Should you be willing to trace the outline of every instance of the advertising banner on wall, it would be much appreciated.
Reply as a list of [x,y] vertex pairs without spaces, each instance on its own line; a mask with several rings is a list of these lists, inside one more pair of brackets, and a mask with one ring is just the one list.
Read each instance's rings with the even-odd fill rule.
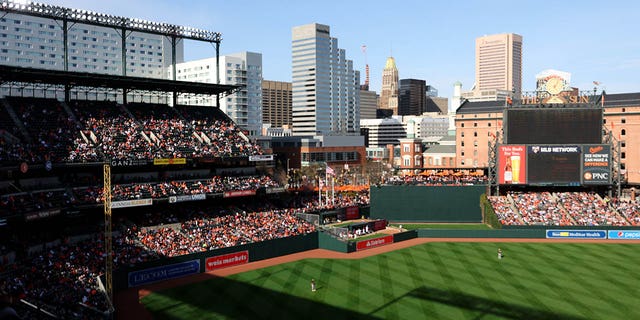
[[242,251],[228,254],[215,256],[207,258],[205,262],[205,269],[207,272],[222,268],[244,264],[249,262],[249,251]]
[[149,206],[153,204],[153,203],[152,199],[138,199],[134,200],[114,201],[111,204],[112,209],[130,207],[145,206]]
[[270,155],[255,155],[249,156],[249,161],[272,161],[274,158],[272,154],[268,154]]
[[582,162],[582,166],[583,170],[582,175],[582,183],[586,185],[599,184],[607,185],[611,183],[611,149],[609,145],[586,145],[583,147]]
[[226,191],[223,193],[223,197],[225,198],[236,197],[248,196],[252,196],[256,194],[256,190],[238,190],[234,191]]
[[176,203],[190,201],[195,201],[206,200],[206,194],[195,194],[191,195],[187,195],[173,196],[169,197],[169,203]]
[[608,230],[608,239],[615,240],[640,240],[640,230]]
[[546,238],[551,239],[607,239],[607,232],[604,230],[569,230],[547,229],[546,232]]
[[359,251],[373,248],[393,243],[393,237],[392,235],[388,235],[380,238],[378,238],[367,240],[360,241],[356,243],[356,250]]
[[157,158],[159,159],[154,159],[153,162],[154,165],[171,165],[186,164],[186,158]]
[[128,281],[129,287],[133,287],[142,285],[166,280],[198,273],[200,272],[200,260],[193,260],[184,262],[141,270],[130,272],[128,275]]
[[523,145],[500,145],[498,148],[498,163],[499,167],[498,171],[499,175],[498,180],[498,184],[526,184],[526,147]]

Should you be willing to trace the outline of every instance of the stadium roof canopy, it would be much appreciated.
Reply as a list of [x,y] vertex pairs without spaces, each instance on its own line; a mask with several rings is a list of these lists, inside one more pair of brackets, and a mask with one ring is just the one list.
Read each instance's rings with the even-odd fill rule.
[[171,92],[191,94],[212,95],[219,95],[224,93],[231,92],[241,87],[237,85],[225,85],[205,83],[168,80],[149,78],[78,72],[28,68],[0,65],[0,83],[4,84],[12,82],[27,83],[35,83],[53,85],[59,85],[73,87],[87,87],[120,89],[165,92]]

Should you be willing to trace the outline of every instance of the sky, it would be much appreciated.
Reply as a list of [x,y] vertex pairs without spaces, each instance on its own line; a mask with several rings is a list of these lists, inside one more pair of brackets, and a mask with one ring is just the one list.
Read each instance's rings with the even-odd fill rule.
[[[354,0],[292,1],[173,0],[40,0],[39,2],[122,16],[194,27],[222,33],[221,54],[249,51],[262,53],[264,80],[291,81],[291,27],[315,22],[329,25],[331,36],[337,38],[339,47],[346,50],[347,57],[361,73],[363,83],[366,63],[370,65],[371,89],[380,92],[382,73],[386,59],[391,55],[395,58],[401,79],[409,78],[422,79],[439,90],[439,96],[451,98],[455,81],[463,83],[463,91],[469,90],[473,85],[475,74],[475,39],[484,35],[504,33],[517,33],[523,36],[523,91],[535,90],[535,75],[546,69],[555,69],[571,73],[571,86],[592,91],[596,80],[607,93],[640,92],[640,2],[619,0],[607,1],[529,1],[473,1],[469,0],[447,1],[406,0],[402,1]],[[211,44],[194,41],[184,41],[185,61],[215,56],[215,50]],[[365,45],[366,55],[361,48]]]

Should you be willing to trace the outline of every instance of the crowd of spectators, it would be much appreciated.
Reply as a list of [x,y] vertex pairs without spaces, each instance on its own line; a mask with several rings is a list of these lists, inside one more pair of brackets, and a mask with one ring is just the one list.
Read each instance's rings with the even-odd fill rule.
[[306,194],[298,196],[292,200],[292,204],[291,207],[295,207],[299,212],[306,213],[310,213],[322,211],[327,211],[345,207],[358,206],[368,206],[370,202],[369,190],[365,190],[358,192],[339,192],[331,196],[331,192],[329,192],[329,198],[324,192],[322,196],[322,204],[317,194]]
[[[262,188],[280,187],[279,183],[268,176],[263,175],[261,176],[245,176],[241,177],[223,176],[215,176],[210,179],[204,180],[176,181],[157,183],[147,183],[120,185],[114,185],[112,196],[114,201],[128,200],[150,198],[165,198],[170,196],[221,193],[226,191],[247,190],[256,190]],[[101,198],[95,198],[96,202],[101,201]]]
[[594,193],[580,192],[564,192],[557,193],[558,201],[569,213],[577,225],[592,226],[609,225],[618,226],[629,225],[628,221],[617,213],[615,209],[611,208],[600,196]]
[[618,212],[624,216],[633,226],[640,226],[640,204],[637,200],[625,199],[627,200],[617,199],[611,199],[611,205],[615,208],[617,208]]
[[[152,260],[250,243],[310,233],[315,231],[314,225],[296,216],[298,212],[323,210],[325,206],[319,206],[311,195],[296,195],[292,201],[285,201],[280,206],[273,204],[267,199],[235,205],[220,205],[206,208],[195,204],[161,209],[150,208],[143,213],[116,219],[117,229],[114,233],[114,267],[118,268]],[[94,309],[105,311],[107,307],[105,298],[98,288],[97,277],[103,273],[105,253],[102,234],[95,234],[91,238],[79,241],[59,240],[52,246],[50,241],[40,249],[35,251],[24,261],[19,262],[20,268],[15,268],[11,276],[6,278],[2,284],[12,295],[33,303],[63,318],[82,319]],[[361,204],[368,204],[368,195],[364,192],[338,194],[333,206]]]
[[204,140],[210,140],[211,144],[207,148],[202,155],[219,157],[236,156],[248,156],[262,154],[262,151],[257,144],[250,143],[240,129],[233,123],[226,120],[220,115],[220,111],[215,108],[200,107],[194,106],[178,106],[175,108],[190,125],[199,136],[205,135]]
[[[246,156],[262,153],[260,148],[248,140],[232,122],[220,117],[213,119],[208,118],[187,120],[193,118],[189,113],[191,109],[187,108],[181,109],[183,114],[165,105],[154,105],[136,104],[125,106],[118,106],[124,110],[131,110],[133,117],[130,117],[128,112],[113,114],[110,110],[115,109],[115,105],[105,107],[109,110],[77,108],[77,112],[83,114],[80,118],[83,125],[87,130],[85,136],[95,135],[100,153],[110,159],[131,159],[180,158],[202,158]],[[75,155],[86,148],[86,139],[77,139]]]
[[508,197],[506,196],[489,196],[488,199],[492,205],[497,216],[499,220],[502,225],[519,225],[523,224],[520,216],[516,212]]
[[[498,217],[503,225],[534,225],[567,226],[577,225],[586,226],[598,226],[605,225],[620,226],[637,225],[640,220],[638,212],[639,204],[634,202],[615,199],[611,201],[607,201],[595,193],[583,192],[510,192],[506,196],[488,197]],[[518,211],[514,211],[510,198]]]
[[65,189],[54,189],[50,190],[17,193],[4,195],[0,196],[0,217],[31,212],[48,210],[53,209],[59,209],[71,203],[71,198]]
[[553,195],[549,192],[532,192],[530,193],[513,193],[512,196],[525,224],[534,225],[553,225],[557,226],[564,225],[573,225],[574,223],[568,216],[565,211],[557,204]]
[[[2,112],[7,118],[0,123],[0,130],[10,133],[19,141],[10,142],[0,137],[0,160],[9,162],[24,161],[31,163],[58,162],[64,159],[67,151],[70,147],[72,138],[75,133],[76,125],[72,118],[56,100],[32,98],[7,98],[20,122],[20,127],[8,121],[10,118],[7,112]],[[25,129],[24,133],[19,132],[21,127]]]
[[444,175],[433,174],[429,175],[418,175],[396,176],[388,177],[385,182],[386,184],[397,185],[416,185],[427,186],[468,185],[487,184],[487,177],[483,176],[467,174],[450,174]]
[[104,259],[104,247],[100,239],[92,239],[73,244],[66,242],[56,247],[48,248],[34,255],[22,263],[22,268],[12,272],[12,276],[5,279],[3,285],[8,293],[13,296],[31,302],[63,319],[79,319],[84,318],[84,314],[92,309],[107,310],[107,302],[105,296],[98,290],[97,276],[103,273]]
[[[240,177],[226,176],[215,176],[209,179],[201,180],[176,181],[147,183],[117,184],[113,185],[112,196],[112,201],[117,201],[141,199],[158,199],[173,196],[203,194],[213,194],[239,190],[256,190],[262,188],[271,188],[280,187],[279,183],[266,174],[257,176],[244,176]],[[54,209],[61,209],[67,206],[82,205],[94,205],[102,202],[102,194],[103,188],[98,186],[89,186],[87,187],[77,187],[70,189],[62,188],[40,191],[13,193],[0,196],[0,217]]]
[[183,222],[179,228],[166,227],[141,229],[138,234],[139,241],[152,251],[156,252],[163,256],[169,257],[233,246],[314,232],[316,228],[308,222],[297,218],[294,214],[281,210],[271,210],[262,212],[239,213],[209,218],[194,219]]
[[[225,114],[186,107],[176,109],[163,105],[139,104],[119,105],[114,102],[74,101],[70,103],[70,108],[65,109],[62,104],[53,99],[19,98],[7,99],[21,123],[18,127],[12,120],[4,106],[0,107],[0,116],[4,119],[0,123],[0,161],[24,161],[29,163],[60,162],[96,162],[104,159],[119,160],[148,160],[160,158],[200,158],[241,157],[262,154],[261,148],[250,141],[234,123]],[[201,119],[197,115],[205,115]]]

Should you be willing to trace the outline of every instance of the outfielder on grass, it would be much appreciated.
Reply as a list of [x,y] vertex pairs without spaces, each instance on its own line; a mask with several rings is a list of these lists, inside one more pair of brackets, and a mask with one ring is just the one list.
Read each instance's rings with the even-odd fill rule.
[[312,279],[311,282],[311,291],[314,292],[316,291],[316,284],[314,279]]

